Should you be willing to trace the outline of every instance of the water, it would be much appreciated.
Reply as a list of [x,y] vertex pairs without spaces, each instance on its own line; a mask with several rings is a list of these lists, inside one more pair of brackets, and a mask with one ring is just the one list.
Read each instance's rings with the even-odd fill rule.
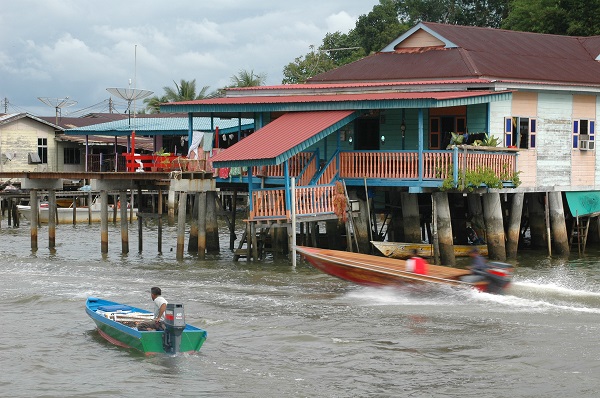
[[[286,261],[269,259],[261,263],[234,262],[228,250],[228,237],[224,236],[222,254],[201,262],[188,255],[181,263],[175,260],[175,228],[165,228],[162,256],[156,252],[156,230],[151,225],[144,230],[144,252],[137,254],[137,234],[130,232],[130,255],[121,255],[119,227],[110,227],[109,255],[101,256],[99,226],[58,226],[56,252],[48,252],[46,227],[41,228],[38,253],[30,252],[28,224],[24,222],[19,230],[1,226],[0,235],[2,322],[0,329],[0,397],[134,397],[145,396],[202,397],[595,397],[600,395],[600,349],[598,345],[600,309],[600,255],[593,253],[580,260],[549,259],[542,254],[524,255],[520,260],[511,294],[500,296],[442,287],[379,289],[359,287],[318,272],[301,261],[294,270]],[[149,287],[159,285],[168,301],[185,303],[187,322],[208,330],[208,339],[199,354],[150,357],[105,343],[84,311],[85,299],[90,295],[151,309]]]

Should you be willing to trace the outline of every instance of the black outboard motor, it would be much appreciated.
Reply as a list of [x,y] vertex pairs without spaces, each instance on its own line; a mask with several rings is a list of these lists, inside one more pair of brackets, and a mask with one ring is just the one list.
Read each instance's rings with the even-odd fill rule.
[[[502,294],[512,280],[512,275],[513,267],[509,264],[498,262],[489,262],[486,269],[482,270],[474,270],[472,275],[469,275],[461,277],[461,281],[475,284],[478,289],[489,293],[498,294]],[[482,282],[487,281],[487,285],[481,285],[477,286],[478,282]]]
[[165,330],[163,336],[163,347],[166,353],[175,354],[180,351],[181,336],[186,325],[183,304],[167,304],[165,315]]
[[513,267],[509,264],[498,262],[488,262],[488,268],[484,271],[480,271],[479,275],[484,276],[489,282],[486,292],[490,293],[501,294],[507,288],[510,283],[512,279],[512,273]]

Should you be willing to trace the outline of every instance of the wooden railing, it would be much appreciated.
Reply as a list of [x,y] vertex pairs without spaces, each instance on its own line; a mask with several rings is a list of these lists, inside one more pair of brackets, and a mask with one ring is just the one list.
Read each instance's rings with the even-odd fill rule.
[[[334,212],[333,199],[335,185],[319,185],[317,186],[309,186],[297,187],[295,190],[296,201],[295,202],[295,211],[298,216],[309,215],[315,215]],[[289,218],[290,213],[286,208],[286,194],[285,189],[273,188],[266,188],[252,191],[252,210],[250,213],[250,219],[267,218]]]
[[327,213],[334,213],[333,198],[335,185],[320,185],[319,186],[301,187],[297,187],[295,191],[296,202],[295,205],[295,213],[300,216],[305,215],[311,215]]
[[[313,155],[313,152],[301,152],[288,159],[290,177],[297,177],[301,172],[309,161]],[[265,177],[284,177],[284,168],[283,164],[272,166],[273,165],[265,166],[254,166],[252,171],[254,176]]]
[[[105,154],[92,154],[87,156],[87,171],[92,172],[112,172],[116,171],[121,172],[126,172],[126,160],[123,155]],[[115,161],[117,167],[115,171]]]
[[308,185],[314,176],[317,171],[317,156],[313,156],[311,160],[307,164],[303,170],[298,181],[298,186],[304,186]]
[[250,219],[261,218],[277,218],[286,217],[287,219],[288,214],[286,210],[285,189],[276,189],[273,188],[269,189],[252,190],[252,210],[250,213]]
[[147,172],[184,171],[198,171],[205,170],[206,161],[202,159],[196,159],[194,160],[179,156],[152,155],[132,154],[127,153],[124,157],[126,161],[126,171],[130,172],[143,171]]
[[418,178],[418,152],[367,152],[361,151],[359,152],[340,152],[340,178]]
[[[407,179],[419,179],[419,165],[418,152],[399,151],[395,152],[376,152],[356,151],[354,152],[340,152],[340,167],[339,174],[340,178],[366,178]],[[516,158],[515,153],[479,151],[423,151],[422,179],[437,179],[442,180],[453,174],[455,167],[458,171],[467,170],[475,170],[479,167],[491,168],[498,177],[516,172]]]
[[338,155],[334,156],[330,161],[325,167],[321,174],[321,175],[317,181],[317,185],[331,184],[338,173],[338,169],[337,165],[339,157],[339,153]]

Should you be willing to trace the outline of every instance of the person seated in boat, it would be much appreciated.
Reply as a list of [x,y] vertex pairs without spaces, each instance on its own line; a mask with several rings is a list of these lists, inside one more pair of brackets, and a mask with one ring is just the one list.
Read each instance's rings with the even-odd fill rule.
[[419,274],[427,274],[427,264],[426,260],[419,256],[417,249],[412,249],[412,257],[406,260],[406,269],[407,271]]
[[161,293],[161,289],[158,287],[153,287],[150,289],[151,297],[154,303],[154,319],[147,321],[139,322],[137,325],[138,330],[142,331],[163,330],[165,329],[164,322],[164,315],[166,310],[167,304],[167,300],[162,297]]
[[471,262],[470,269],[473,274],[479,274],[486,271],[489,267],[487,263],[484,258],[480,255],[478,247],[473,247],[470,252]]

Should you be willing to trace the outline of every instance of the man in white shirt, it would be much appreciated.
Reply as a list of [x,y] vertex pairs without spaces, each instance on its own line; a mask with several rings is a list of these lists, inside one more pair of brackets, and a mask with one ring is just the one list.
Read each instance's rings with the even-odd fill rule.
[[154,303],[154,320],[141,322],[137,326],[138,330],[142,331],[163,330],[165,329],[164,324],[164,314],[166,310],[167,304],[167,300],[161,296],[161,289],[158,287],[152,287],[150,291],[151,293],[151,297]]

